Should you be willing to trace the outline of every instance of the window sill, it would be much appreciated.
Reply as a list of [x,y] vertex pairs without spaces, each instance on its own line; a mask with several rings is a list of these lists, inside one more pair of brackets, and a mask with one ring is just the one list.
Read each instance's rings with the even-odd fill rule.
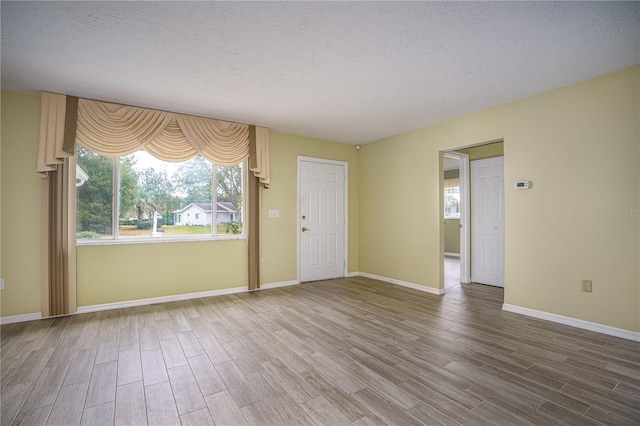
[[458,217],[444,217],[445,220],[460,220],[460,219],[459,215]]
[[76,240],[76,246],[87,246],[110,245],[144,244],[183,242],[219,241],[232,240],[246,240],[247,238],[246,234],[238,234],[240,235],[218,236],[204,236],[192,237],[186,236],[182,237],[178,236],[174,237],[167,237],[135,238],[109,239]]

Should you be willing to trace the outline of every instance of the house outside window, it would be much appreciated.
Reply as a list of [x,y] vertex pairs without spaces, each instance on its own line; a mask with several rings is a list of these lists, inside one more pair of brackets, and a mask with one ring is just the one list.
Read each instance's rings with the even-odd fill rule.
[[243,236],[244,225],[228,220],[218,224],[209,211],[185,209],[190,205],[220,203],[228,204],[231,211],[242,211],[245,163],[227,167],[216,166],[199,156],[181,163],[171,163],[160,160],[143,151],[138,151],[124,157],[114,158],[105,157],[79,146],[76,155],[78,165],[88,176],[83,185],[77,187],[77,228],[76,237],[79,244],[93,244],[119,240],[124,242],[131,240],[185,238],[212,238],[236,236]]

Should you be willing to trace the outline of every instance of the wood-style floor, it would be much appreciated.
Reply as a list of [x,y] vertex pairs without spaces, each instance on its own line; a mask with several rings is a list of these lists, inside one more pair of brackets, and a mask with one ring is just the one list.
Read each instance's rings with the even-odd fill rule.
[[445,296],[436,296],[364,278],[351,278],[326,281],[272,290],[109,311],[2,326],[1,365],[1,424],[99,425],[240,424],[276,425],[281,424],[375,425],[380,424],[510,425],[591,424],[629,425],[640,423],[640,344],[502,311],[503,290],[476,284],[449,286]]

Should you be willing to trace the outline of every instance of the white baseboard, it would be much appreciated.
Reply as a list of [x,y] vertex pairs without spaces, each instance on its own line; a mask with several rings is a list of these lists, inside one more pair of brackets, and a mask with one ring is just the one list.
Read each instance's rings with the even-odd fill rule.
[[[72,314],[79,314],[132,307],[194,299],[198,298],[209,297],[249,292],[246,286],[224,289],[174,295],[134,300],[93,305],[78,307],[77,311]],[[13,316],[0,317],[0,324],[8,324],[42,319],[41,313],[33,313]],[[263,284],[260,289],[268,289],[289,286],[299,284],[299,281],[287,281]]]
[[445,294],[445,289],[439,289],[408,282],[404,281],[362,272],[356,273],[361,276],[382,281],[393,284],[409,288],[416,290],[433,294],[440,295]]
[[[247,286],[233,288],[166,296],[142,299],[85,306],[79,307],[74,314],[79,314],[147,305],[153,304],[187,300],[200,298],[248,292]],[[416,284],[370,274],[357,272],[350,272],[347,277],[363,276],[374,279],[434,294],[444,294],[444,290],[440,290]],[[28,314],[4,317],[0,317],[0,324],[8,324],[41,319],[41,313]],[[268,283],[262,285],[261,290],[290,286],[301,284],[296,280]]]
[[28,314],[24,314],[11,316],[0,317],[0,324],[2,325],[29,321],[38,320],[42,318],[41,313],[32,313]]
[[444,256],[447,257],[460,258],[460,253],[456,253],[444,252]]
[[355,277],[360,275],[360,272],[348,272],[345,276],[346,278]]
[[553,322],[571,326],[578,328],[601,333],[617,337],[634,341],[640,341],[640,333],[596,323],[560,315],[532,309],[504,303],[502,308],[503,310],[528,316]]
[[199,298],[224,295],[247,292],[247,286],[239,287],[225,289],[191,293],[158,297],[119,302],[109,303],[104,304],[79,307],[76,313],[80,314],[85,313],[139,306],[161,303],[180,301]]
[[300,282],[296,280],[290,280],[292,281],[287,281],[270,283],[262,284],[260,288],[261,290],[264,289],[269,289],[289,286],[296,285],[300,284]]

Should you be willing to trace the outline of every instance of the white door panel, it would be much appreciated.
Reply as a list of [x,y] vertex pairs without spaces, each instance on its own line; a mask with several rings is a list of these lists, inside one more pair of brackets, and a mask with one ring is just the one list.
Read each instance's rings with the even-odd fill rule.
[[504,157],[497,157],[481,160],[471,161],[471,191],[472,255],[472,282],[504,287]]
[[300,221],[301,227],[299,231],[300,239],[300,278],[301,282],[334,278],[344,276],[345,204],[344,200],[345,170],[344,165],[302,160],[300,164]]

